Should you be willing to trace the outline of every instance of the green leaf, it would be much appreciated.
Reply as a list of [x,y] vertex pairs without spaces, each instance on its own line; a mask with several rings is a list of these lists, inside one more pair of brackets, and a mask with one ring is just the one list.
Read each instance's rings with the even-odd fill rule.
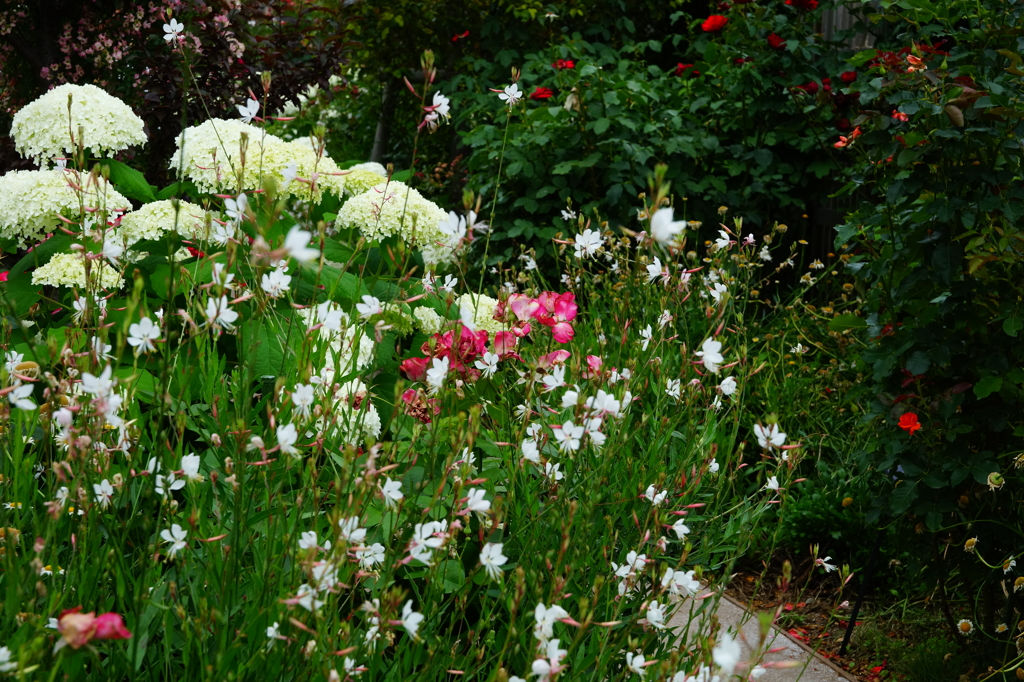
[[238,328],[239,358],[244,358],[254,377],[271,376],[285,376],[287,372],[285,360],[287,346],[284,342],[284,335],[273,318],[267,316],[262,319],[249,320]]
[[984,399],[1001,388],[1002,384],[1002,378],[995,376],[986,376],[976,383],[973,389],[976,396],[980,399]]
[[156,188],[148,183],[142,173],[119,161],[107,159],[99,162],[109,168],[110,173],[109,178],[119,192],[129,198],[148,203],[156,201],[154,192]]
[[29,310],[40,298],[38,291],[41,287],[31,284],[31,275],[26,272],[16,277],[8,277],[7,281],[1,285],[5,302],[9,304],[11,314],[19,319],[26,316]]
[[931,362],[928,356],[923,351],[915,351],[907,361],[906,368],[911,374],[916,376],[925,374],[930,367]]
[[1011,317],[1004,320],[1002,327],[1004,332],[1009,336],[1016,337],[1018,332],[1024,327],[1024,320],[1015,317]]
[[55,253],[68,251],[72,241],[71,236],[58,231],[54,236],[34,248],[15,264],[8,273],[8,279],[12,279],[30,268],[36,268],[46,264]]
[[453,559],[447,559],[443,561],[439,567],[442,579],[442,585],[445,593],[449,593],[456,592],[462,588],[466,581],[465,573],[461,561]]
[[862,50],[846,60],[850,64],[854,66],[861,66],[877,56],[877,51],[873,49],[868,49],[866,50]]
[[194,198],[198,197],[200,193],[192,181],[187,180],[180,183],[174,183],[159,191],[155,196],[155,200],[166,200],[176,196],[180,196],[187,195]]
[[865,320],[852,314],[843,314],[835,317],[829,322],[829,327],[830,331],[844,331],[850,329],[857,329],[864,328],[868,325]]
[[611,124],[610,119],[601,117],[596,121],[593,126],[593,130],[596,134],[600,135],[607,131]]

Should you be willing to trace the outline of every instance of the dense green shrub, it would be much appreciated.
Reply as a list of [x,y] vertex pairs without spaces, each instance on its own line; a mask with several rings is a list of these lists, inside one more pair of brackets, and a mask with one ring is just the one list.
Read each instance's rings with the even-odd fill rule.
[[1011,562],[1024,547],[1021,536],[1019,455],[1023,446],[1024,348],[1018,338],[1024,324],[1020,293],[1024,257],[1022,158],[1019,46],[1007,31],[1020,24],[1020,8],[982,2],[977,9],[903,2],[884,5],[880,21],[899,27],[904,49],[890,52],[867,51],[855,56],[850,63],[868,72],[850,88],[860,93],[863,112],[854,122],[858,128],[835,145],[848,149],[851,183],[866,198],[840,229],[836,244],[847,250],[848,266],[860,278],[870,315],[838,319],[837,325],[860,325],[867,346],[862,356],[867,377],[864,388],[872,410],[864,425],[873,436],[862,461],[894,482],[877,500],[872,519],[905,518],[920,532],[919,556],[935,557],[933,576],[945,580],[958,566],[965,593],[988,606],[973,622],[987,633],[1021,604],[1015,589],[1004,599],[1000,593],[1020,574]]

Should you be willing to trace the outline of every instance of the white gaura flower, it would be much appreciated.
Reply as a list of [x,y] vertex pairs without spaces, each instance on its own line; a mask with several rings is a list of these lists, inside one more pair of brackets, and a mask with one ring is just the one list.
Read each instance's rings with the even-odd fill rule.
[[400,481],[393,481],[390,477],[386,477],[384,485],[382,487],[382,492],[385,501],[385,505],[390,509],[395,509],[398,502],[404,498],[402,490],[402,486]]
[[719,238],[715,240],[715,245],[718,250],[722,250],[727,248],[731,244],[731,240],[728,234],[723,230],[719,230]]
[[481,360],[477,360],[474,365],[477,369],[481,370],[482,374],[485,378],[491,377],[496,371],[500,357],[496,354],[489,352],[484,353]]
[[90,342],[90,346],[92,351],[98,359],[103,359],[108,360],[113,359],[110,353],[113,345],[104,343],[101,338],[93,336]]
[[626,659],[627,668],[641,677],[645,675],[646,671],[644,666],[646,661],[643,654],[635,654],[631,652],[627,652]]
[[678,519],[671,527],[673,531],[677,534],[678,539],[685,540],[686,536],[691,530],[685,524],[683,519]]
[[193,453],[182,457],[181,465],[182,475],[189,480],[198,481],[202,481],[203,477],[200,473],[200,465],[201,463],[200,456]]
[[558,441],[560,450],[564,452],[573,452],[578,450],[580,446],[580,442],[585,432],[585,427],[582,425],[577,426],[570,420],[568,420],[559,427],[553,427],[553,432],[556,440]]
[[648,604],[646,612],[646,619],[651,626],[657,629],[664,629],[666,625],[665,620],[666,616],[665,609],[665,605],[660,604],[656,599]]
[[678,379],[667,379],[666,393],[675,400],[679,400],[681,396],[681,381]]
[[554,605],[547,607],[542,603],[538,603],[534,611],[535,621],[534,634],[535,638],[544,643],[548,642],[553,636],[553,627],[554,623],[569,617],[568,612],[558,605]]
[[339,519],[339,536],[349,544],[357,545],[363,543],[367,534],[367,530],[359,526],[359,516],[344,518]]
[[703,342],[701,350],[696,352],[697,357],[701,358],[706,369],[710,372],[717,374],[721,363],[725,360],[721,353],[722,343],[711,338],[708,338]]
[[298,545],[300,549],[305,550],[318,547],[317,538],[317,533],[314,531],[303,531],[300,535]]
[[95,497],[95,501],[100,504],[101,508],[106,509],[111,502],[114,491],[112,484],[107,479],[103,479],[100,484],[93,484]]
[[270,273],[264,273],[261,282],[261,288],[267,293],[268,297],[276,299],[283,295],[286,292],[290,290],[290,284],[292,277],[286,274],[283,270],[274,268]]
[[295,456],[299,455],[299,450],[294,446],[298,439],[298,433],[296,427],[291,423],[277,426],[276,434],[281,453],[287,455]]
[[767,262],[771,262],[772,258],[767,246],[763,244],[758,254],[758,256],[762,261]]
[[380,300],[370,295],[363,295],[361,303],[356,303],[356,309],[362,319],[367,319],[375,315],[381,314],[384,311]]
[[563,409],[574,407],[577,405],[579,397],[578,391],[572,389],[568,389],[563,396],[561,401],[561,405]]
[[386,549],[381,543],[375,543],[370,546],[364,548],[359,554],[359,558],[360,566],[365,570],[370,570],[375,566],[383,562],[386,556]]
[[588,229],[579,234],[574,237],[575,258],[584,258],[592,256],[603,246],[603,239],[598,231]]
[[669,207],[658,209],[651,218],[650,222],[651,236],[659,243],[665,245],[669,245],[673,243],[678,235],[686,228],[686,221],[673,221],[673,209]]
[[317,593],[316,588],[308,584],[304,583],[299,588],[296,595],[296,603],[308,611],[312,612],[320,608],[324,602],[316,598]]
[[708,290],[712,298],[716,303],[720,303],[724,295],[728,293],[727,287],[719,282],[714,284],[713,288]]
[[720,466],[714,457],[709,465],[709,473],[716,474],[720,470]]
[[502,92],[499,93],[499,99],[506,102],[510,109],[522,98],[522,93],[519,91],[517,83],[513,83],[505,88]]
[[314,386],[305,384],[297,384],[292,394],[293,412],[298,416],[304,417],[309,415],[311,409],[315,401]]
[[429,392],[432,395],[436,394],[442,387],[449,370],[450,362],[448,357],[442,358],[432,358],[431,366],[426,373],[426,382],[428,386]]
[[115,266],[118,264],[118,260],[124,253],[124,246],[110,239],[104,241],[103,247],[101,252],[102,256],[108,260],[111,264]]
[[756,423],[753,429],[758,442],[761,448],[766,449],[776,447],[780,447],[785,444],[787,435],[786,433],[779,431],[777,424],[770,424],[766,427]]
[[651,325],[647,325],[645,329],[644,329],[639,332],[641,338],[640,342],[642,350],[645,351],[647,350],[653,336],[653,330]]
[[308,246],[313,235],[310,232],[302,230],[297,226],[293,226],[288,233],[284,242],[284,246],[289,256],[302,263],[310,262],[320,256],[320,250]]
[[660,329],[663,329],[674,319],[670,312],[666,308],[663,312],[659,318],[658,323]]
[[450,100],[439,91],[434,93],[432,102],[433,110],[437,115],[446,119],[450,117]]
[[129,335],[126,340],[128,344],[135,348],[136,354],[152,352],[156,349],[153,341],[158,340],[161,335],[160,327],[147,317],[143,317],[139,322],[131,324],[129,328]]
[[161,474],[157,474],[154,480],[155,490],[158,495],[165,496],[171,492],[182,489],[186,484],[185,480],[176,478],[173,471],[165,475]]
[[499,580],[502,572],[501,568],[509,559],[503,555],[503,544],[499,543],[486,543],[482,548],[479,559],[487,574],[493,580]]
[[700,590],[701,586],[695,577],[695,572],[692,570],[684,572],[667,567],[665,572],[661,580],[661,586],[668,589],[671,594],[685,597],[694,595]]
[[646,499],[654,506],[658,506],[668,497],[668,490],[657,491],[656,485],[651,484],[641,497]]
[[766,483],[764,487],[765,489],[775,491],[779,490],[779,483],[776,476],[771,476]]
[[533,439],[528,438],[523,440],[521,447],[522,454],[524,459],[535,464],[540,464],[540,453],[537,444]]
[[542,378],[542,382],[545,387],[545,392],[550,392],[565,385],[565,373],[566,369],[564,365],[559,365],[551,369],[550,373],[546,375]]
[[235,198],[224,198],[225,208],[225,214],[236,224],[244,220],[248,207],[247,197],[245,193],[241,193]]
[[479,489],[468,489],[465,505],[465,511],[475,513],[479,515],[484,515],[491,509],[491,502],[485,499],[486,491]]
[[837,566],[833,564],[827,563],[832,559],[831,556],[827,556],[824,558],[819,558],[815,560],[815,565],[820,566],[827,572],[825,573],[830,573],[837,570]]
[[212,297],[208,299],[205,312],[206,317],[209,324],[219,326],[226,330],[232,330],[239,316],[239,314],[230,308],[229,300],[227,296],[221,296],[219,299]]
[[556,483],[564,478],[564,474],[560,470],[560,464],[547,461],[544,466],[545,476],[552,484]]
[[29,399],[33,391],[33,384],[22,384],[15,387],[8,395],[9,400],[13,406],[19,409],[30,411],[34,410],[38,407],[33,401]]
[[247,124],[252,123],[253,119],[256,118],[260,108],[259,102],[255,99],[249,98],[245,105],[237,105],[237,110],[242,121]]
[[15,372],[16,367],[24,361],[24,354],[13,351],[7,351],[5,355],[5,368],[9,375]]
[[564,221],[569,222],[574,221],[577,217],[576,212],[570,209],[561,210],[561,217]]
[[621,416],[622,408],[622,403],[614,395],[607,393],[603,390],[599,389],[594,397],[586,398],[585,405],[592,416],[608,416],[617,417]]
[[729,632],[723,631],[720,641],[714,648],[712,652],[714,663],[718,665],[726,676],[732,675],[738,663],[742,653],[740,645],[732,636]]
[[731,376],[725,378],[720,385],[719,389],[723,395],[730,396],[736,392],[737,388],[737,380]]
[[663,278],[667,280],[669,276],[668,269],[664,268],[659,258],[655,257],[652,263],[646,266],[647,278],[648,283],[653,283],[659,278]]
[[87,372],[83,372],[80,386],[83,392],[87,393],[97,398],[106,398],[113,386],[112,373],[112,368],[108,364],[101,374],[97,377]]
[[172,17],[169,23],[163,24],[162,28],[164,32],[163,38],[167,42],[176,41],[174,42],[180,41],[182,32],[183,32],[185,26]]
[[401,622],[407,633],[414,639],[417,637],[418,630],[424,618],[422,614],[413,610],[413,603],[410,599],[403,607]]
[[185,549],[186,545],[187,531],[178,524],[172,524],[170,529],[161,530],[160,536],[165,542],[170,544],[168,551],[170,557],[174,557],[179,551]]

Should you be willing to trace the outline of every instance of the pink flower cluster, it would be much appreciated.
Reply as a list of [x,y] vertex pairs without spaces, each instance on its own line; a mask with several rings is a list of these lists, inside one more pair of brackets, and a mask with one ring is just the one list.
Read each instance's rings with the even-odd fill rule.
[[115,613],[107,613],[96,616],[95,612],[81,613],[81,606],[63,612],[58,621],[58,630],[63,639],[58,647],[66,645],[76,649],[80,648],[93,640],[114,639],[128,639],[132,636],[125,626],[122,617]]
[[574,337],[574,330],[571,323],[577,317],[578,307],[575,301],[575,295],[571,292],[559,293],[548,291],[534,299],[521,294],[512,294],[507,301],[507,308],[511,310],[517,320],[512,330],[516,336],[522,337],[531,332],[530,319],[551,328],[553,337],[557,343],[567,343]]

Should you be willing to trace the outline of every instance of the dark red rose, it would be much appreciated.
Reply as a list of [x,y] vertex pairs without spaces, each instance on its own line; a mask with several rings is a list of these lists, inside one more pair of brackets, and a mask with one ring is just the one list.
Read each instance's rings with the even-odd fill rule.
[[857,73],[854,71],[846,71],[841,74],[840,78],[844,84],[848,85],[851,84],[857,80]]
[[549,88],[543,87],[537,87],[533,93],[529,97],[533,100],[540,100],[549,98],[553,96],[553,92]]
[[803,85],[797,86],[799,89],[803,90],[809,94],[814,95],[818,93],[819,87],[817,83],[812,81]]
[[576,63],[572,60],[557,59],[552,65],[556,70],[569,69],[574,69]]
[[785,41],[779,36],[773,32],[767,36],[767,41],[770,47],[777,50],[783,48],[785,45]]
[[845,132],[850,131],[852,127],[849,120],[846,118],[840,118],[836,123],[836,128],[841,132]]
[[812,11],[818,8],[818,0],[785,0],[785,4],[793,7],[801,11]]
[[679,63],[674,71],[674,76],[681,76],[685,74],[689,70],[689,75],[696,76],[701,75],[699,71],[693,69],[694,65],[687,63]]

